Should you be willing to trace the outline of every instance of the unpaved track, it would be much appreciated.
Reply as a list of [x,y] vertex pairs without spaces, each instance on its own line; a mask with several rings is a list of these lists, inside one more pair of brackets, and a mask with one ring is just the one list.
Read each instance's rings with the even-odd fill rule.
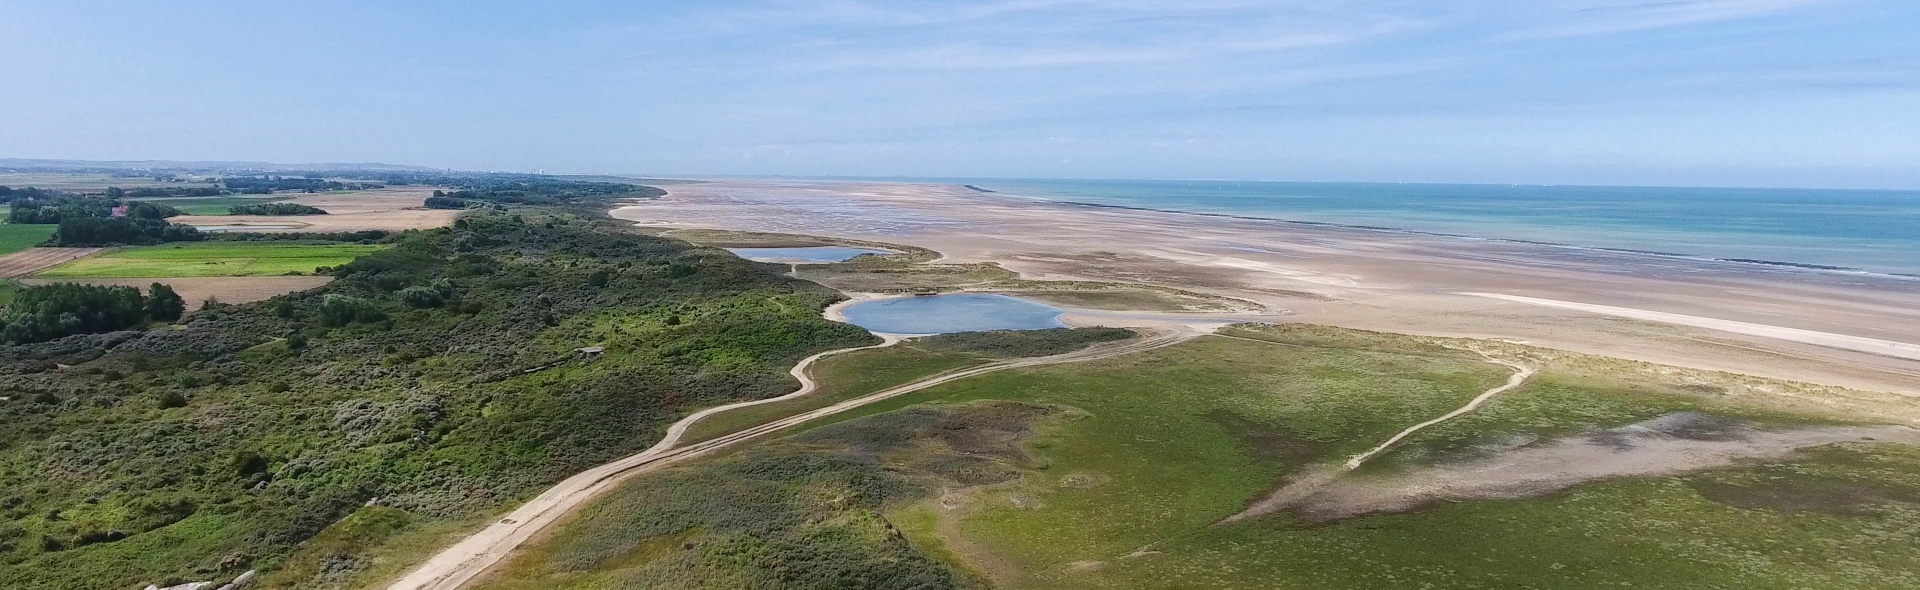
[[[1175,327],[1135,340],[1100,345],[1063,355],[1002,361],[939,375],[678,448],[679,439],[694,421],[717,412],[718,408],[695,413],[669,427],[667,436],[646,451],[588,470],[567,479],[492,524],[438,554],[389,586],[389,590],[454,590],[483,573],[537,533],[577,507],[628,478],[821,418],[953,381],[1007,369],[1098,360],[1147,351],[1183,342],[1203,333],[1190,328]],[[806,367],[824,356],[875,347],[860,347],[831,351],[809,357],[792,370],[803,381],[802,391],[777,398],[722,407],[736,407],[787,399],[813,390],[812,381],[803,375]]]
[[1515,372],[1505,384],[1488,390],[1460,408],[1434,419],[1411,426],[1370,450],[1349,459],[1344,465],[1347,470],[1359,468],[1365,461],[1390,447],[1394,444],[1420,430],[1446,421],[1472,411],[1487,401],[1501,393],[1512,389],[1524,383],[1534,372],[1533,368],[1519,363],[1496,358],[1481,353],[1491,362],[1512,368]]
[[102,248],[69,248],[37,247],[23,250],[0,257],[0,279],[23,277],[38,271],[99,252]]

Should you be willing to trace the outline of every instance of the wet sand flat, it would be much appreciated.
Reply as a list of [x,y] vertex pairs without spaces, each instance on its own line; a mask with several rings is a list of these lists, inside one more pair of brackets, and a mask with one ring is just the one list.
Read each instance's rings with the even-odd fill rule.
[[1920,343],[1920,282],[1907,279],[1614,252],[1225,217],[1045,203],[972,191],[961,186],[899,183],[753,180],[674,185],[666,197],[617,208],[614,216],[644,224],[815,235],[917,246],[940,251],[945,263],[994,262],[1031,279],[1111,281],[1166,286],[1254,300],[1279,310],[1272,318],[1409,334],[1512,339],[1555,348],[1687,367],[1920,395],[1920,360],[1787,339],[1634,317],[1472,295],[1482,293],[1643,311],[1905,344]]

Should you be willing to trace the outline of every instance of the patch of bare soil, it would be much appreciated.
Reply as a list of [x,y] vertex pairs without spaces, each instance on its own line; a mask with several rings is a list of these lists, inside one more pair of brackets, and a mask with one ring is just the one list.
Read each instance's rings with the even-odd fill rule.
[[189,309],[197,309],[209,299],[214,299],[222,303],[237,304],[263,300],[278,295],[302,291],[322,286],[333,279],[329,276],[267,276],[263,277],[188,277],[166,278],[52,280],[40,279],[21,280],[23,284],[36,285],[58,282],[70,282],[99,285],[119,285],[136,287],[144,291],[155,282],[170,285],[186,302]]
[[1832,426],[1780,430],[1759,428],[1748,422],[1683,411],[1626,426],[1522,447],[1481,459],[1441,464],[1388,475],[1358,476],[1330,467],[1305,472],[1264,500],[1225,523],[1278,512],[1289,512],[1308,522],[1323,522],[1372,513],[1407,511],[1433,502],[1536,497],[1587,482],[1624,477],[1670,476],[1731,465],[1743,460],[1783,458],[1798,450],[1843,442],[1870,441],[1920,445],[1920,430],[1899,426]]
[[41,247],[26,249],[0,257],[0,278],[13,278],[26,276],[44,269],[93,254],[101,250],[100,248],[56,248]]

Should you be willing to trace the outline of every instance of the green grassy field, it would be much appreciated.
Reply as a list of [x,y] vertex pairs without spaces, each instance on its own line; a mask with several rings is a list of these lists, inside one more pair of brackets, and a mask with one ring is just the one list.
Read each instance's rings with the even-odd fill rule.
[[[1092,363],[1020,369],[954,382],[810,425],[791,444],[830,438],[865,441],[933,436],[901,429],[927,408],[956,412],[998,402],[1059,409],[1025,445],[1031,455],[1000,462],[1022,474],[1014,481],[957,492],[951,478],[916,479],[947,493],[901,494],[874,510],[921,554],[941,559],[956,571],[952,588],[977,578],[1002,588],[1647,588],[1912,588],[1920,576],[1920,449],[1864,441],[1830,446],[1789,458],[1686,475],[1606,480],[1535,498],[1446,502],[1412,511],[1309,524],[1284,514],[1216,526],[1305,467],[1338,462],[1407,426],[1451,409],[1505,378],[1507,371],[1473,355],[1404,338],[1320,328],[1279,328],[1239,333],[1273,342],[1208,338],[1153,352]],[[1381,458],[1378,471],[1431,464],[1469,444],[1519,434],[1553,435],[1616,427],[1680,410],[1737,416],[1776,426],[1828,422],[1830,416],[1789,414],[1738,395],[1620,376],[1599,377],[1562,359],[1532,381],[1462,419],[1420,434]],[[679,571],[663,589],[726,586],[725,568],[698,574],[670,563],[711,563],[703,525],[654,528],[655,535],[633,535],[618,522],[663,522],[644,498],[657,498],[666,483],[692,497],[739,485],[736,456],[637,479],[622,490],[650,490],[567,523],[500,587],[589,588],[646,572]],[[842,452],[838,456],[871,457],[870,477],[909,476],[944,461],[951,441],[906,453]],[[835,494],[788,489],[790,500],[806,505]],[[628,556],[624,560],[580,559],[588,554]],[[749,558],[735,574],[768,564]],[[853,518],[822,509],[819,518]],[[870,363],[902,351],[875,352]]]
[[293,272],[312,273],[316,267],[340,265],[384,248],[380,245],[246,242],[204,242],[200,243],[180,243],[120,249],[67,263],[37,274],[40,278],[146,278],[286,275]]
[[889,349],[867,350],[827,357],[814,364],[809,373],[820,385],[815,392],[797,399],[746,407],[710,416],[691,426],[685,435],[685,442],[696,442],[836,403],[944,372],[977,365],[999,358],[1041,356],[1078,350],[1092,343],[1125,339],[1134,335],[1124,330],[1098,329],[996,332],[949,335],[912,340]]
[[239,196],[222,196],[218,197],[153,199],[148,201],[177,208],[190,215],[217,216],[228,215],[230,206],[248,205],[282,201],[285,197],[275,196],[261,196],[257,197]]
[[52,235],[57,226],[53,225],[17,225],[0,222],[0,256],[26,249],[40,244]]
[[954,353],[929,352],[915,347],[861,351],[825,358],[815,364],[810,374],[821,385],[814,393],[796,399],[742,408],[713,415],[694,424],[684,435],[687,443],[701,441],[788,416],[823,407],[945,371],[976,365],[986,361],[978,357]]

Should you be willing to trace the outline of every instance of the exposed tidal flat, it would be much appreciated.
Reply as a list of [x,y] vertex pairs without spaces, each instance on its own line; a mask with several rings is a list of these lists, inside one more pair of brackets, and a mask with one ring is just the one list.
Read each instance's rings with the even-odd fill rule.
[[1380,230],[1431,233],[1463,238],[1505,240],[1832,270],[1856,270],[1889,274],[1920,274],[1920,191],[1739,188],[1298,182],[1085,180],[973,180],[976,185],[1004,195],[1056,202],[1249,217]]
[[[666,197],[614,210],[618,218],[666,226],[807,235],[936,251],[948,272],[997,273],[1029,280],[1147,285],[1248,301],[1289,320],[1402,333],[1514,339],[1570,350],[1704,369],[1920,395],[1920,363],[1822,345],[1812,339],[1789,339],[1718,330],[1711,326],[1749,324],[1900,343],[1920,343],[1920,292],[1913,277],[1896,276],[1920,248],[1908,248],[1913,192],[1753,190],[1779,211],[1753,213],[1735,203],[1746,190],[1565,187],[971,180],[950,183],[728,180],[673,186]],[[1532,301],[1570,302],[1696,318],[1683,324],[1616,319]],[[1836,257],[1717,248],[1743,245],[1848,254]],[[1389,218],[1448,218],[1473,227],[1407,224]],[[849,290],[879,292],[906,286],[870,280]],[[1543,235],[1502,233],[1500,227],[1540,227]],[[803,274],[831,284],[840,277],[828,269]],[[1633,238],[1617,243],[1581,238],[1606,233]],[[1275,195],[1276,187],[1332,194]],[[1525,299],[1492,300],[1467,293],[1503,294]],[[1190,185],[1215,191],[1195,196]]]

